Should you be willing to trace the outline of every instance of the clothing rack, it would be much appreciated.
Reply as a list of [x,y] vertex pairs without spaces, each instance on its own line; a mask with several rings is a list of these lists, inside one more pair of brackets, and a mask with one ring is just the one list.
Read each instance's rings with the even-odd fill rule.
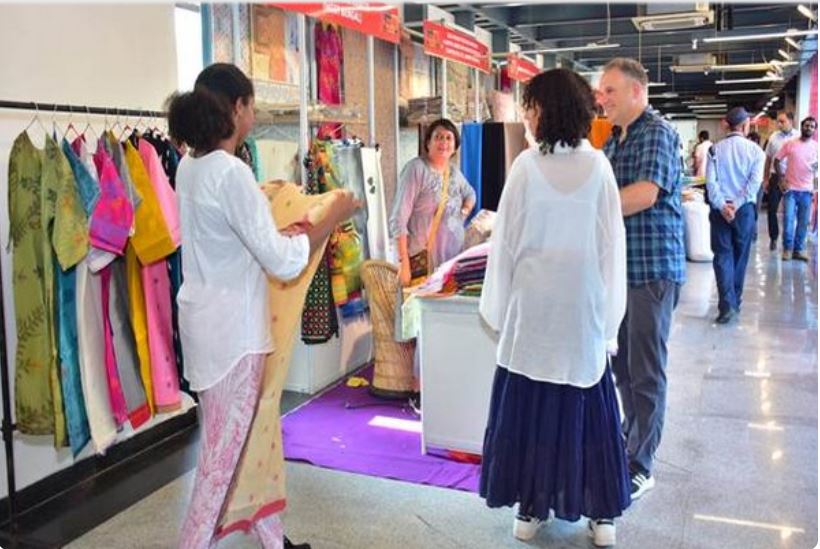
[[[16,424],[12,422],[10,379],[10,367],[7,350],[5,312],[2,288],[3,274],[0,267],[0,394],[2,394],[2,420],[0,424],[0,433],[3,437],[8,492],[7,496],[9,515],[8,521],[12,534],[17,530],[18,498],[15,477],[13,434],[16,429]],[[65,113],[153,117],[157,118],[166,116],[166,112],[112,107],[96,107],[65,104],[56,104],[0,100],[0,109],[6,109],[34,111],[38,114]]]
[[6,100],[0,100],[0,109],[6,109],[34,111],[41,114],[49,114],[58,112],[62,113],[81,114],[115,115],[130,116],[165,117],[167,113],[160,111],[133,109],[129,109],[114,107],[102,107],[84,106],[65,104],[57,104],[33,102],[25,102]]

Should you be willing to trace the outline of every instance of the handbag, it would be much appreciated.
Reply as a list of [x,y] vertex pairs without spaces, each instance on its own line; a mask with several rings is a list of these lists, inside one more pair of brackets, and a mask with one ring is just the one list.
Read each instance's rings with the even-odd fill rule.
[[435,239],[449,196],[449,187],[450,173],[449,166],[443,175],[443,181],[439,203],[431,224],[425,249],[409,257],[409,262],[412,286],[414,281],[423,279],[429,276],[432,272],[432,256],[435,243]]

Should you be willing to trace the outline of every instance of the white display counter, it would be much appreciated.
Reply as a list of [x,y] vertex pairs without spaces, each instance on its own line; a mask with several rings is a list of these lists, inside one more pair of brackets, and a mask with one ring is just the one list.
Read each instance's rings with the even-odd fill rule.
[[479,298],[454,296],[446,298],[419,298],[421,315],[417,349],[420,360],[422,416],[422,453],[431,447],[481,454],[496,363],[496,335],[481,321],[478,311]]

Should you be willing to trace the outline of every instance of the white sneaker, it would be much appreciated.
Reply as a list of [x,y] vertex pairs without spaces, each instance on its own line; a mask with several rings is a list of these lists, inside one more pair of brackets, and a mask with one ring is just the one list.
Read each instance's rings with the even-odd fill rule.
[[528,517],[520,514],[515,517],[513,528],[513,536],[517,539],[524,541],[532,540],[540,527],[549,524],[553,519],[554,513],[551,509],[549,516],[546,520],[542,520],[532,517]]
[[637,472],[630,475],[630,496],[632,501],[639,499],[643,494],[655,487],[655,480],[653,476],[641,472]]
[[616,546],[616,529],[614,520],[610,519],[601,519],[593,520],[591,519],[588,524],[589,528],[589,534],[593,541],[593,544],[598,547]]

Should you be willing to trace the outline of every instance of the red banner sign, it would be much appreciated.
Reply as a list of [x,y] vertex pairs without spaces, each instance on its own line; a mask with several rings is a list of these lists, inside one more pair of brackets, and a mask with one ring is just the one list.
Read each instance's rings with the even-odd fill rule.
[[329,3],[272,3],[271,5],[289,11],[296,11],[329,23],[335,24],[396,44],[400,43],[401,24],[397,7],[379,3]]
[[441,24],[425,21],[423,25],[424,39],[424,52],[429,55],[461,63],[477,69],[486,73],[490,73],[490,54],[489,49],[486,45],[467,34],[447,27]]
[[507,68],[508,74],[510,79],[522,82],[526,82],[543,71],[536,64],[514,53],[509,53],[507,59],[508,63]]

